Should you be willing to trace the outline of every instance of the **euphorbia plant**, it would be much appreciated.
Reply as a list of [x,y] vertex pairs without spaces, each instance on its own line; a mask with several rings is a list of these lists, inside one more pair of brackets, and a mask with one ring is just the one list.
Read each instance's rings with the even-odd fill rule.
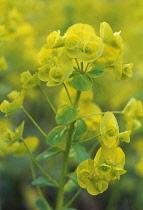
[[[108,188],[110,180],[120,179],[120,176],[126,172],[124,168],[125,162],[125,155],[120,146],[120,141],[130,143],[130,135],[132,130],[139,127],[141,123],[137,119],[138,116],[143,116],[142,101],[131,100],[122,111],[110,111],[102,112],[100,107],[93,102],[93,93],[92,89],[95,80],[105,72],[104,77],[108,73],[108,69],[113,70],[115,77],[119,80],[126,80],[132,76],[132,64],[123,64],[123,43],[119,32],[114,34],[108,23],[102,22],[100,28],[100,38],[96,33],[92,26],[85,24],[77,24],[70,26],[62,37],[59,30],[54,31],[47,37],[47,41],[41,49],[38,56],[40,66],[37,71],[33,75],[28,71],[22,73],[20,79],[22,83],[22,92],[12,91],[8,96],[11,102],[4,100],[0,106],[0,110],[7,116],[19,109],[23,110],[24,112],[34,124],[44,137],[48,148],[35,158],[32,153],[38,145],[38,141],[36,137],[31,137],[23,138],[24,121],[13,132],[9,129],[1,135],[1,149],[0,154],[3,156],[12,152],[15,156],[22,156],[28,154],[33,161],[42,173],[44,177],[37,178],[32,166],[33,181],[32,184],[36,186],[41,198],[45,205],[47,210],[55,209],[58,210],[67,210],[68,208],[81,191],[82,188],[86,188],[89,194],[93,195],[97,195],[104,192]],[[29,113],[25,109],[23,103],[25,93],[29,88],[33,88],[38,85],[55,114],[55,120],[57,124],[48,134],[40,127]],[[41,167],[40,162],[58,155],[60,153],[62,153],[62,165],[59,180],[56,180],[52,177]],[[58,188],[57,197],[55,206],[50,206],[48,202],[44,197],[40,187],[49,185]],[[45,88],[62,85],[59,101],[60,106],[56,109],[46,93]],[[121,114],[126,120],[130,119],[130,123],[126,123],[126,131],[120,132],[119,126],[116,118],[114,114]],[[77,191],[74,197],[66,203],[64,200],[66,192],[72,184]],[[69,174],[69,160],[74,157],[80,163],[75,166],[75,170]],[[92,150],[88,151],[84,143],[95,139]],[[97,141],[100,146],[93,160],[90,156],[93,153],[97,145]],[[46,87],[42,88],[42,82],[46,82]],[[38,204],[41,209],[45,209],[44,208]]]

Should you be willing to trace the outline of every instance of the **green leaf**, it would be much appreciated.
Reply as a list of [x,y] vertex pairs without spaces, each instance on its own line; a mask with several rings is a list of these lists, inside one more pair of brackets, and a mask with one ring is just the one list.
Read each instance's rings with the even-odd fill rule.
[[74,145],[73,144],[73,148],[76,154],[78,161],[81,162],[88,159],[91,159],[87,152],[86,151],[84,147],[78,144]]
[[79,73],[76,73],[73,78],[71,82],[69,83],[73,86],[72,87],[79,91],[87,91],[91,89],[92,89],[93,82],[91,78],[90,79],[87,75],[83,75]]
[[68,132],[68,130],[66,126],[58,126],[56,127],[50,131],[48,135],[47,134],[46,143],[52,146],[56,144],[58,144],[62,142],[65,138]]
[[96,78],[100,76],[102,73],[103,75],[103,73],[105,69],[106,68],[102,65],[98,65],[94,67],[93,68],[85,74],[87,75],[87,76],[91,78]]
[[45,205],[44,200],[43,202],[42,198],[38,198],[36,201],[36,204],[40,210],[47,210],[47,207]]
[[68,124],[74,121],[77,117],[78,111],[76,107],[72,107],[68,105],[65,104],[65,105],[60,106],[58,109],[56,116],[56,120],[57,124]]
[[32,185],[35,186],[55,186],[52,182],[47,179],[43,177],[38,177],[38,178],[33,181],[32,180]]
[[75,209],[71,208],[67,208],[65,209],[64,207],[64,210],[78,210],[74,208]]
[[56,147],[52,147],[50,148],[44,152],[40,154],[36,157],[36,159],[38,162],[46,160],[51,158],[62,152],[62,150],[60,148]]
[[74,131],[73,138],[74,143],[75,142],[76,142],[81,136],[82,138],[85,133],[87,129],[87,126],[84,120],[82,119],[78,119],[76,122],[75,133]]

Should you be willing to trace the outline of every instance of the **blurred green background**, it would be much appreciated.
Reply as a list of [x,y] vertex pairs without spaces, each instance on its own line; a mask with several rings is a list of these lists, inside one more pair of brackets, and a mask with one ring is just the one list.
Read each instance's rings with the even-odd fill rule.
[[[45,41],[48,34],[55,30],[61,29],[62,35],[68,27],[75,23],[84,23],[92,25],[99,35],[100,22],[108,22],[115,33],[121,30],[124,46],[124,63],[134,63],[133,70],[133,77],[128,81],[117,81],[111,72],[98,79],[94,87],[94,101],[100,106],[103,111],[112,110],[122,110],[125,105],[130,98],[134,97],[139,100],[143,101],[143,0],[45,0],[0,0],[0,57],[4,55],[7,65],[6,71],[2,67],[0,62],[0,103],[4,100],[7,94],[14,89],[21,90],[20,76],[21,72],[28,70],[32,72],[36,71],[38,67],[37,55]],[[106,192],[97,196],[88,195],[86,191],[83,191],[74,204],[74,207],[80,210],[143,210],[143,131],[142,127],[132,135],[130,144],[122,145],[126,155],[126,169],[128,172],[118,181],[113,181]],[[38,196],[35,190],[30,184],[32,179],[30,173],[28,156],[18,159],[11,156],[0,157],[0,210],[38,210],[34,203]],[[44,98],[40,94],[38,88],[29,89],[24,105],[41,127],[47,132],[55,125],[54,115],[49,106],[45,104]],[[24,118],[26,123],[25,132],[27,136],[32,134],[39,137],[41,142],[37,154],[47,147],[44,142],[43,138],[24,114],[19,111],[3,120],[3,114],[0,114],[0,131],[3,132],[7,127],[16,128]],[[48,88],[48,93],[56,106],[58,99],[58,94],[60,87]],[[49,168],[53,168],[56,174],[58,172],[59,158],[53,160],[55,161],[44,162],[43,166],[45,169]],[[53,203],[56,192],[53,188],[44,190],[51,204]]]

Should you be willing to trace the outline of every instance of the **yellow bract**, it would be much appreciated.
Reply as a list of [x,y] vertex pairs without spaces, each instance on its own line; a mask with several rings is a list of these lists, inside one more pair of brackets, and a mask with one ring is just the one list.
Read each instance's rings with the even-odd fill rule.
[[0,111],[7,114],[6,115],[6,116],[13,113],[14,112],[18,109],[20,109],[22,107],[24,96],[24,91],[19,92],[15,91],[12,91],[9,95],[8,93],[8,97],[12,100],[12,102],[6,101],[8,100],[4,100],[0,105]]
[[118,137],[119,133],[118,124],[116,119],[112,112],[106,112],[106,113],[102,118],[100,124],[100,131],[102,139],[103,144],[109,148],[117,146],[118,142]]
[[60,47],[64,44],[63,39],[64,38],[60,36],[60,30],[56,31],[55,31],[50,34],[47,38],[47,42],[49,46],[49,48]]
[[103,179],[99,177],[99,176],[95,171],[94,165],[94,161],[90,159],[88,160],[86,160],[79,164],[76,171],[77,177],[78,182],[79,184],[82,188],[86,188],[89,194],[94,195],[96,195],[105,191],[108,187],[108,182],[104,177]]
[[65,38],[65,45],[66,53],[72,58],[77,58],[79,61],[84,62],[90,62],[95,60],[100,57],[103,52],[104,48],[103,43],[100,37],[96,36],[94,29],[89,25],[85,24],[80,24],[80,23],[72,26],[66,31]]
[[54,86],[58,85],[62,83],[67,79],[68,79],[71,74],[73,70],[72,62],[70,58],[63,54],[64,55],[60,55],[48,60],[46,65],[43,66],[38,69],[39,70],[38,75],[40,80],[45,81],[47,81],[47,86]]
[[108,148],[104,146],[102,146],[97,152],[94,159],[95,167],[96,168],[95,171],[100,174],[99,175],[100,177],[104,177],[104,175],[109,182],[112,179],[120,179],[120,175],[124,174],[126,171],[122,168],[124,168],[125,160],[125,155],[123,151],[120,147],[112,148]]
[[136,118],[142,116],[143,116],[143,106],[141,101],[137,101],[135,98],[131,98],[125,107],[123,111],[125,120],[126,120],[126,125],[127,129],[131,129],[135,130],[139,128],[141,125],[140,121]]
[[40,82],[40,81],[38,77],[38,75],[36,72],[34,75],[30,75],[32,74],[28,71],[30,70],[27,71],[22,73],[21,76],[21,77],[20,81],[23,83],[22,88],[32,88],[41,83]]

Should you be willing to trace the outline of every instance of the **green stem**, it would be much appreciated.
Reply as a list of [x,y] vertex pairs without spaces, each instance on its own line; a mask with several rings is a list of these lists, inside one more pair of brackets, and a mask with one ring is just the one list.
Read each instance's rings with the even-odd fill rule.
[[70,201],[63,207],[66,208],[70,205],[71,205],[71,204],[77,197],[80,193],[82,189],[80,188]]
[[[70,125],[70,126],[67,138],[66,147],[63,157],[63,161],[61,175],[58,194],[57,198],[56,209],[57,210],[61,210],[63,209],[64,199],[64,187],[67,173],[68,165],[69,154],[72,143],[72,137],[74,129],[74,123],[76,122],[72,122]],[[82,91],[77,91],[77,93],[74,105],[77,106],[78,104],[81,92]]]
[[83,67],[83,62],[81,62],[81,73],[83,73],[84,72]]
[[72,101],[68,90],[66,85],[65,84],[64,82],[63,85],[67,93],[70,103],[72,104]]
[[[47,200],[46,200],[40,187],[38,185],[36,188],[40,197],[43,201],[47,210],[52,210],[52,209],[49,204]],[[31,172],[33,180],[37,179],[36,178],[36,176],[33,164],[31,158],[30,160],[30,164]]]
[[84,71],[85,73],[87,71],[90,64],[91,63],[87,63],[87,64]]
[[40,88],[47,101],[55,114],[56,114],[56,110],[49,98],[45,92],[41,85],[39,85]]
[[41,167],[32,154],[29,149],[27,145],[22,138],[22,141],[25,146],[25,147],[27,150],[30,157],[37,166],[44,176],[49,180],[56,186],[58,187],[59,186],[57,182],[51,177],[49,176],[45,170]]
[[77,59],[75,58],[76,63],[77,65],[79,71],[80,69],[80,67]]
[[37,128],[43,136],[47,137],[46,133],[42,130],[36,122],[32,117],[25,109],[23,106],[22,109],[24,112],[33,123]]
[[78,144],[83,143],[98,137],[102,135],[101,134],[97,134],[99,135],[96,135],[81,141],[73,143],[74,144]]
[[[100,112],[102,113],[97,113],[85,115],[80,117],[81,118],[87,118],[92,116],[101,115],[105,114],[107,112]],[[123,114],[125,112],[121,111],[110,111],[111,113],[116,114]]]

